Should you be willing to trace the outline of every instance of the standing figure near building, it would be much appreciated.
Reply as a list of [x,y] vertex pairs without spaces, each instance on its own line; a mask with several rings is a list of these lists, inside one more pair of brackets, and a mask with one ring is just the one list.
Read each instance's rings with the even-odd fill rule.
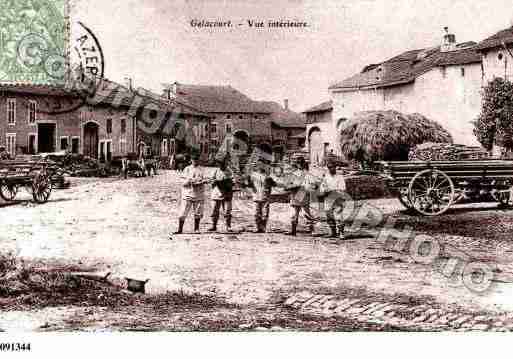
[[226,157],[223,158],[216,158],[216,162],[218,166],[215,170],[212,180],[213,180],[211,198],[213,202],[212,223],[212,227],[208,230],[212,232],[217,231],[217,224],[219,219],[221,206],[223,208],[227,233],[231,231],[232,208],[233,192],[233,174],[231,169],[229,168]]
[[277,184],[269,175],[266,170],[267,165],[264,159],[259,158],[257,162],[257,167],[256,171],[253,171],[249,177],[249,185],[253,192],[253,200],[255,204],[255,217],[256,233],[265,233],[269,216],[270,208],[270,198],[272,187],[277,186]]
[[337,176],[336,171],[336,162],[332,160],[327,163],[328,172],[324,176],[319,189],[321,199],[323,199],[326,212],[327,222],[330,228],[330,238],[337,238],[344,239],[344,229],[345,227],[343,217],[344,202],[345,200],[346,184],[343,176]]
[[291,231],[287,233],[288,235],[295,236],[297,231],[297,227],[300,213],[303,212],[307,220],[310,234],[314,232],[314,217],[310,211],[310,201],[312,192],[317,190],[319,180],[308,172],[308,167],[304,157],[299,157],[295,160],[294,165],[295,170],[291,175],[291,183],[286,185],[286,189],[290,190],[291,222]]
[[199,153],[193,153],[191,157],[192,164],[188,166],[183,170],[182,177],[183,181],[182,190],[182,201],[181,210],[179,218],[178,230],[173,234],[182,234],[185,221],[192,208],[194,215],[194,232],[199,233],[200,222],[203,216],[205,193],[205,184],[209,182],[205,175],[203,170],[199,165]]

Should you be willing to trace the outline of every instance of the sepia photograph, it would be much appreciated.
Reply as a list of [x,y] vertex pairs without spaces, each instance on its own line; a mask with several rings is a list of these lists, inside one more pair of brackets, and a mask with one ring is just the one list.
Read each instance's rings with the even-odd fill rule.
[[[312,333],[350,342],[356,332],[363,348],[371,333],[383,341],[429,333],[433,339],[453,332],[471,340],[485,333],[513,331],[513,8],[509,1],[313,0],[0,0],[0,333],[0,354],[42,353],[38,335],[71,335],[86,353],[102,332],[118,336],[118,345],[136,346],[142,335],[158,346],[190,336],[189,346],[202,347],[202,333],[233,335],[232,340],[257,338],[255,348],[283,334],[307,344]],[[75,346],[62,352],[83,351]]]

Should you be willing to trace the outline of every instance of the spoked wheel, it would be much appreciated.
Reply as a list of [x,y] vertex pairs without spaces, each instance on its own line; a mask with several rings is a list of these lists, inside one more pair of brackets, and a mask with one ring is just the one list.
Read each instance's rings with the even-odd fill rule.
[[50,196],[52,189],[52,182],[50,176],[46,173],[39,173],[34,179],[32,187],[32,193],[34,201],[38,203],[43,203],[47,202]]
[[408,193],[408,187],[402,187],[397,189],[397,197],[401,203],[406,209],[411,210],[413,207],[409,199]]
[[419,213],[426,216],[433,216],[442,214],[449,208],[454,201],[455,197],[455,191],[453,181],[444,173],[435,169],[433,170],[429,169],[417,173],[412,179],[409,185],[408,192],[409,200],[415,210]]
[[13,201],[15,198],[17,194],[18,190],[18,186],[13,184],[9,184],[3,181],[0,184],[0,197],[6,201]]

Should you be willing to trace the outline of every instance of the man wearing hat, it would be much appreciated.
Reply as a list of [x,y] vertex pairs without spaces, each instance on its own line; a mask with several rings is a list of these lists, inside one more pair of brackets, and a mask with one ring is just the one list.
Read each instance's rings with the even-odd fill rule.
[[328,171],[324,176],[319,189],[321,196],[324,200],[324,204],[326,211],[327,222],[330,228],[330,238],[337,238],[344,239],[344,223],[342,213],[344,205],[344,194],[346,190],[346,185],[344,177],[336,175],[336,163],[332,160],[328,160],[327,165]]
[[265,233],[269,216],[270,208],[270,197],[273,187],[278,184],[271,178],[266,169],[268,166],[265,160],[260,157],[257,161],[257,169],[250,174],[249,183],[253,191],[253,201],[255,204],[255,217],[256,233]]
[[9,158],[9,154],[6,150],[4,146],[0,146],[0,160],[8,160],[10,157]]
[[290,197],[291,215],[291,231],[287,233],[287,234],[295,237],[299,218],[299,214],[303,211],[308,222],[310,234],[314,231],[314,225],[313,216],[310,211],[310,198],[311,192],[317,190],[319,180],[308,172],[307,163],[303,157],[298,157],[294,162],[295,171],[291,174],[290,183],[285,187],[291,191]]
[[183,170],[182,177],[183,181],[182,188],[182,206],[179,218],[178,230],[173,234],[181,234],[183,231],[183,227],[186,219],[192,209],[194,213],[194,232],[199,233],[200,222],[203,216],[203,211],[205,195],[204,193],[205,185],[208,181],[202,169],[199,165],[200,154],[196,151],[191,154],[191,160],[192,164],[188,166]]
[[233,174],[227,163],[227,157],[216,157],[216,163],[218,167],[215,170],[213,177],[211,198],[213,202],[212,223],[212,227],[208,230],[212,232],[217,231],[217,225],[220,213],[220,208],[223,207],[226,226],[226,231],[231,232],[232,207],[233,191]]

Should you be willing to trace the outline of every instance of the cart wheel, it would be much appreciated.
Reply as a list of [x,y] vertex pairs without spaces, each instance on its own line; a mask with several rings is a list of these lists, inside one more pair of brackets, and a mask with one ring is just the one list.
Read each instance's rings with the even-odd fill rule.
[[397,197],[401,203],[406,209],[411,210],[413,207],[409,199],[408,194],[408,187],[402,187],[398,189],[398,192]]
[[8,184],[4,182],[3,181],[0,185],[0,197],[6,201],[13,201],[15,198],[17,194],[18,190],[18,186],[13,184]]
[[409,200],[415,210],[419,213],[426,216],[433,216],[442,214],[451,206],[454,201],[455,195],[455,190],[452,180],[444,173],[435,169],[433,170],[429,169],[417,173],[412,179],[409,185],[408,192]]
[[52,183],[51,179],[49,175],[45,173],[39,173],[34,179],[32,187],[32,193],[34,201],[38,203],[43,203],[47,202],[50,196],[52,189]]

